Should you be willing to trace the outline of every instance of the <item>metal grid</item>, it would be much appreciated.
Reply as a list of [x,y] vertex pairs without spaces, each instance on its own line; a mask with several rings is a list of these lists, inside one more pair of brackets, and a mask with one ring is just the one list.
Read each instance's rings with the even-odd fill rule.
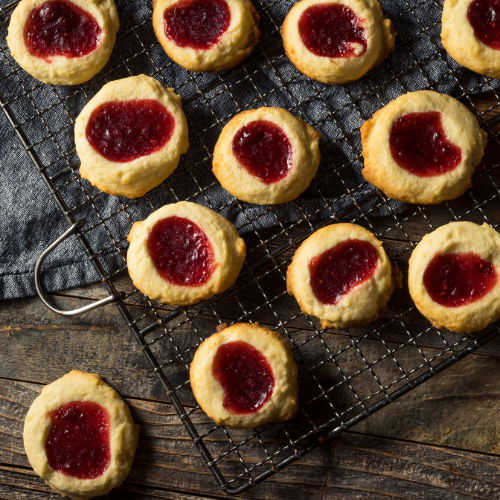
[[[458,200],[433,207],[413,205],[403,212],[380,193],[348,173],[361,165],[357,123],[346,124],[341,115],[347,107],[354,106],[362,122],[374,112],[364,101],[367,94],[378,96],[378,109],[389,101],[387,87],[396,85],[404,93],[409,78],[422,80],[421,88],[439,89],[439,83],[453,81],[462,100],[474,111],[493,144],[500,148],[498,133],[492,129],[499,120],[500,97],[488,78],[481,79],[473,90],[490,90],[496,101],[481,113],[461,84],[458,71],[436,41],[440,23],[424,26],[419,19],[419,7],[430,3],[440,10],[441,1],[402,2],[401,16],[409,16],[419,28],[414,33],[434,46],[447,69],[438,79],[427,76],[423,59],[413,61],[378,84],[365,77],[359,95],[349,94],[354,87],[345,87],[350,102],[332,107],[327,87],[288,70],[279,35],[280,16],[292,6],[287,0],[262,1],[259,6],[264,36],[260,53],[241,67],[222,75],[194,75],[169,62],[151,33],[149,1],[116,1],[122,24],[113,56],[116,60],[86,85],[68,88],[43,85],[25,74],[12,59],[4,41],[0,47],[0,104],[70,224],[80,221],[76,233],[98,275],[116,301],[118,307],[215,478],[227,493],[240,493],[292,463],[326,439],[360,421],[500,333],[497,325],[474,335],[454,334],[429,327],[410,302],[406,285],[395,293],[387,314],[370,326],[341,332],[323,332],[317,321],[303,313],[285,291],[285,273],[297,244],[318,228],[346,217],[370,229],[384,244],[392,261],[407,277],[407,259],[420,239],[423,221],[430,231],[449,220],[470,220],[498,227],[500,190],[494,173],[498,164],[481,166],[474,175],[474,187]],[[252,214],[251,207],[228,196],[223,209],[236,209],[244,216],[237,229],[245,234],[249,255],[240,277],[229,291],[191,308],[172,308],[153,301],[136,290],[125,294],[116,290],[113,279],[125,269],[126,235],[132,223],[166,203],[187,199],[213,206],[211,190],[216,184],[210,169],[212,147],[224,123],[241,110],[277,102],[321,130],[333,122],[339,135],[335,139],[328,130],[321,151],[328,167],[320,171],[308,195],[321,200],[321,208],[308,209],[307,197],[288,205],[295,221],[285,221],[276,207],[268,207],[264,213]],[[136,201],[115,197],[110,211],[109,198],[80,178],[72,134],[74,121],[80,110],[105,82],[144,72],[175,88],[182,97],[188,121],[196,116],[196,124],[190,123],[191,147],[203,152],[194,164],[187,154],[183,165],[159,188]],[[198,418],[199,409],[190,391],[187,373],[192,356],[203,337],[200,332],[215,331],[216,324],[255,320],[285,335],[300,366],[300,416],[292,423],[274,424],[251,430],[237,430],[209,424]],[[334,201],[321,191],[328,178],[333,176],[342,187]],[[1,30],[5,30],[14,3],[3,8]],[[229,96],[232,107],[223,110],[216,104],[221,95]],[[319,102],[324,114],[310,115],[308,105]],[[262,219],[275,221],[273,230],[261,228]],[[295,87],[307,85],[306,93],[299,98]],[[176,178],[183,178],[182,189],[176,187]]]

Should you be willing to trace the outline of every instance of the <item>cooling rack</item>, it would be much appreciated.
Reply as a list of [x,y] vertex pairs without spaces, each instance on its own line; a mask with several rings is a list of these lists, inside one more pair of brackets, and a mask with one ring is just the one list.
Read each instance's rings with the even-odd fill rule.
[[[0,105],[69,224],[69,229],[40,256],[35,273],[39,295],[50,309],[64,315],[78,314],[111,302],[115,303],[221,489],[234,495],[252,487],[297,460],[325,440],[354,425],[490,340],[500,332],[497,325],[471,335],[436,330],[418,313],[409,299],[406,282],[408,257],[422,235],[449,221],[466,220],[498,227],[500,212],[498,179],[495,160],[481,165],[474,176],[473,187],[460,199],[434,207],[396,204],[360,178],[361,161],[358,128],[374,111],[406,91],[421,89],[448,90],[470,107],[488,134],[490,145],[500,147],[496,126],[500,102],[494,81],[462,70],[446,55],[439,42],[441,0],[381,2],[392,21],[413,33],[400,40],[394,55],[357,83],[334,87],[316,83],[298,74],[286,59],[278,29],[291,4],[287,0],[255,2],[261,17],[262,41],[250,60],[236,69],[219,75],[194,74],[183,70],[166,58],[151,29],[151,6],[147,0],[116,1],[121,25],[112,61],[91,82],[75,87],[46,86],[28,76],[12,59],[4,39],[15,2],[1,8],[0,29]],[[73,134],[74,121],[85,104],[106,82],[141,73],[155,77],[181,95],[190,128],[191,147],[178,168],[165,183],[138,200],[107,196],[79,177]],[[190,308],[174,308],[154,302],[138,291],[121,291],[117,279],[126,268],[126,236],[131,225],[164,204],[181,200],[197,201],[230,217],[247,242],[248,259],[235,285],[229,291]],[[198,344],[222,322],[257,321],[281,333],[290,344],[299,365],[300,415],[292,422],[273,424],[250,430],[237,430],[202,422],[195,415],[200,412],[189,387],[188,368]],[[382,241],[394,265],[399,266],[405,278],[403,289],[394,293],[388,313],[370,326],[344,331],[323,331],[316,320],[302,313],[285,288],[285,271],[298,244],[317,229],[344,219],[366,226]],[[237,112],[264,105],[282,106],[306,120],[322,133],[322,165],[310,188],[298,200],[281,207],[254,208],[222,193],[211,171],[211,152],[223,125]],[[76,311],[61,311],[54,307],[42,292],[41,263],[65,238],[75,235],[110,296]],[[478,111],[471,94],[488,90],[494,99],[488,109]]]

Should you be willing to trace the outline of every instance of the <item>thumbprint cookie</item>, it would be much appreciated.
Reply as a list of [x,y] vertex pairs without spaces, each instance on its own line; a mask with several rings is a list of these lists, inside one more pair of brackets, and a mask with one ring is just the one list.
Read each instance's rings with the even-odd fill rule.
[[143,75],[139,75],[108,83],[89,101],[76,120],[75,129],[75,137],[76,149],[81,161],[80,175],[102,191],[112,195],[117,195],[133,198],[141,196],[164,181],[177,167],[181,155],[187,151],[189,145],[187,123],[182,107],[180,97],[176,95],[172,89],[166,89],[154,78]]
[[262,107],[262,108],[241,112],[226,124],[215,146],[213,161],[213,171],[223,188],[240,200],[260,205],[284,203],[293,200],[306,189],[316,174],[320,161],[320,155],[318,141],[321,136],[314,128],[282,108]]
[[59,85],[75,85],[87,81],[100,71],[108,61],[115,44],[116,34],[119,28],[119,19],[113,0],[102,0],[90,2],[83,0],[22,0],[16,8],[12,16],[8,31],[7,42],[12,55],[23,69],[37,79],[45,83]]
[[395,288],[401,287],[401,272],[396,268],[392,268],[388,257],[381,243],[372,233],[358,225],[347,223],[341,223],[322,228],[306,239],[296,252],[287,272],[287,292],[296,298],[303,312],[319,318],[323,328],[343,329],[365,325],[377,319],[387,308],[387,304]]
[[437,328],[445,328],[451,331],[469,333],[483,329],[500,317],[500,284],[498,277],[500,266],[500,235],[486,223],[480,226],[470,222],[451,222],[424,236],[413,252],[409,261],[409,273],[408,277],[410,294],[418,310]]
[[500,3],[496,0],[445,0],[443,7],[441,39],[443,45],[448,53],[456,62],[469,69],[478,73],[495,78],[500,78]]
[[395,32],[389,19],[385,18],[378,0],[301,0],[293,6],[285,20],[281,31],[287,56],[297,69],[310,78],[329,84],[339,84],[357,80],[374,67],[381,63],[394,49]]
[[248,57],[261,37],[258,28],[259,16],[250,0],[153,0],[153,25],[156,36],[167,54],[174,62],[191,71],[200,72],[217,72],[231,68],[239,64]]
[[129,273],[135,286],[152,299],[158,299],[163,303],[175,305],[188,305],[197,303],[224,291],[234,283],[242,267],[246,254],[245,243],[231,223],[222,216],[212,210],[190,202],[180,202],[167,205],[154,212],[145,220],[134,224],[128,236],[130,246],[127,255],[127,261]]
[[461,103],[450,96],[430,91],[418,91],[403,95],[375,113],[371,119],[365,122],[361,128],[361,136],[364,160],[363,176],[369,182],[384,192],[388,197],[405,202],[427,204],[435,204],[461,196],[471,185],[471,178],[484,153],[488,134],[481,130],[475,116]]
[[218,332],[202,342],[195,354],[190,370],[191,385],[195,398],[204,412],[218,424],[238,428],[251,428],[268,423],[290,420],[298,413],[298,386],[297,381],[298,367],[293,358],[292,350],[280,334],[256,324],[239,323],[231,326],[219,325]]
[[50,487],[63,496],[67,496],[75,500],[83,500],[105,495],[124,481],[130,471],[138,443],[139,426],[134,424],[130,411],[117,392],[105,383],[99,375],[86,373],[74,370],[45,387],[30,407],[25,420],[23,439],[28,459],[35,472],[46,481]]

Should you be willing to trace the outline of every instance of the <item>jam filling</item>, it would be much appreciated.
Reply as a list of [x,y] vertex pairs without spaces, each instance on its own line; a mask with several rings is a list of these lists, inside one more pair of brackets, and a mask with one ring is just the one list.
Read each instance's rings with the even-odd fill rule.
[[189,286],[198,286],[208,282],[215,268],[212,246],[204,231],[189,219],[176,216],[171,216],[157,222],[149,234],[147,243],[149,253],[158,272],[164,279],[176,285]]
[[52,421],[52,426],[45,445],[45,450],[49,464],[53,470],[64,474],[82,479],[93,479],[102,475],[108,467],[111,459],[109,428],[110,424],[108,412],[99,404],[89,401],[74,401],[64,404],[47,415]]
[[493,49],[500,50],[500,0],[474,0],[468,7],[467,17],[474,31],[476,37],[484,44]]
[[425,288],[433,300],[439,304],[448,307],[456,307],[469,304],[478,300],[487,294],[495,286],[498,277],[494,265],[473,253],[456,253],[447,255],[438,254],[433,257],[424,273],[423,280]]
[[29,53],[33,56],[42,58],[49,62],[52,56],[63,56],[70,58],[84,56],[95,50],[100,41],[101,29],[94,17],[84,10],[71,2],[59,0],[45,2],[30,12],[23,32],[25,45]]
[[328,305],[334,305],[344,296],[357,286],[369,279],[374,273],[378,264],[378,253],[371,243],[361,240],[351,239],[342,242],[318,256],[313,258],[309,263],[310,283],[314,294],[321,303]]
[[462,157],[460,148],[450,142],[446,138],[439,112],[432,112],[420,113],[416,112],[404,115],[397,120],[391,128],[389,141],[391,153],[394,160],[400,167],[419,177],[431,177],[441,175],[451,171],[459,165]]
[[367,48],[367,42],[365,38],[365,31],[360,25],[360,20],[351,8],[344,5],[332,3],[327,3],[312,6],[305,10],[300,17],[298,24],[299,31],[302,41],[309,51],[318,56],[334,58],[344,58],[363,55]]
[[145,100],[113,101],[107,102],[96,108],[91,115],[86,128],[86,138],[94,149],[109,161],[124,163],[151,154],[160,149],[170,140],[175,126],[175,119],[166,107],[156,100],[147,99]]
[[200,50],[204,50],[209,49],[216,44],[227,30],[230,24],[230,11],[227,3],[223,0],[181,0],[164,11],[164,27],[165,35],[174,43],[180,47],[187,47]]
[[224,391],[223,405],[229,412],[239,414],[255,413],[267,402],[271,395],[274,387],[274,378],[271,366],[264,356],[252,345],[243,341],[232,341],[221,345],[218,349],[214,358],[212,368],[214,377],[221,385]]
[[293,164],[293,148],[284,131],[278,126],[268,120],[260,120],[249,123],[240,129],[233,138],[232,150],[241,165],[252,175],[264,183],[269,184],[276,182],[284,178],[289,172]]

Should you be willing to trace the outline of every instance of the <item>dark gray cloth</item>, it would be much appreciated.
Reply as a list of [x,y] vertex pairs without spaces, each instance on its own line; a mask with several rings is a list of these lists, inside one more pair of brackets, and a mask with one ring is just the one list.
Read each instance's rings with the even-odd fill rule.
[[[298,73],[279,47],[280,37],[278,29],[291,6],[287,1],[263,0],[255,3],[261,14],[262,42],[251,57],[272,49],[268,55],[259,59],[225,81],[218,75],[189,73],[170,61],[156,41],[151,25],[151,12],[149,0],[117,1],[121,24],[116,46],[110,61],[101,73],[84,85],[73,87],[57,87],[41,84],[25,73],[11,57],[5,42],[7,22],[0,25],[0,91],[49,175],[71,164],[74,172],[60,178],[55,184],[75,220],[85,220],[84,233],[109,274],[124,269],[127,244],[125,238],[133,222],[144,219],[153,209],[178,200],[190,200],[213,208],[231,220],[242,234],[268,227],[281,231],[296,222],[328,217],[371,189],[361,176],[359,126],[375,111],[406,91],[430,89],[459,96],[466,92],[488,91],[498,84],[461,68],[444,51],[440,43],[441,3],[432,1],[382,0],[382,6],[398,32],[396,48],[387,60],[358,81],[345,85],[322,85]],[[156,77],[165,86],[173,87],[189,103],[184,106],[189,125],[191,146],[178,168],[164,184],[139,200],[112,197],[102,193],[78,177],[78,159],[75,153],[72,122],[86,103],[106,82],[141,73]],[[276,207],[263,207],[237,202],[222,189],[212,174],[210,155],[223,125],[237,112],[265,105],[284,107],[313,125],[321,133],[322,161],[317,176],[309,188],[296,201]],[[24,297],[35,294],[33,271],[36,260],[42,251],[69,226],[5,116],[0,114],[0,298]],[[96,281],[97,276],[74,236],[51,254],[44,265],[43,284],[48,292]],[[383,203],[378,199],[362,207],[368,215],[384,216],[404,210],[405,205],[392,201]],[[203,97],[190,99],[201,88],[206,90]]]

